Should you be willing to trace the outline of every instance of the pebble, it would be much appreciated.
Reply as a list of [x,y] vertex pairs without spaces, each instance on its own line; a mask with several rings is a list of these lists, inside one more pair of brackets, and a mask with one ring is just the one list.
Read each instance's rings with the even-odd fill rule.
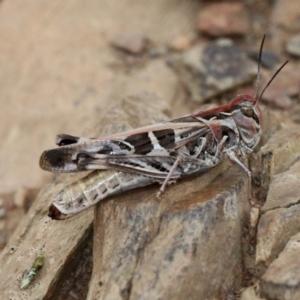
[[148,50],[148,53],[149,57],[153,58],[157,58],[167,54],[168,52],[168,50],[166,46],[159,46],[161,47],[152,48]]
[[198,16],[198,22],[197,27],[200,32],[214,37],[229,36],[244,36],[248,31],[250,27],[250,22],[248,14],[246,9],[243,3],[235,2],[223,2],[221,3],[210,3],[202,6]]
[[146,46],[146,37],[142,34],[138,32],[130,32],[126,33],[118,34],[111,39],[111,45],[116,48],[135,55],[140,54],[145,50]]
[[286,45],[286,50],[288,53],[297,57],[300,57],[300,35],[296,35],[298,36],[295,36],[288,41]]
[[204,45],[197,45],[184,52],[173,64],[173,68],[178,74],[181,81],[185,86],[191,95],[193,100],[197,102],[202,103],[208,99],[249,81],[256,76],[257,71],[257,67],[238,46],[229,39],[219,39],[211,43]]
[[[272,51],[270,50],[263,49],[262,57],[261,58],[261,62],[262,66],[268,69],[273,69],[280,61],[280,60],[279,56]],[[258,63],[259,52],[255,51],[249,51],[248,54],[249,57],[256,60]]]
[[191,47],[192,43],[192,39],[189,36],[185,35],[180,35],[176,37],[175,38],[172,42],[171,41],[170,47],[172,50],[180,52],[186,50]]

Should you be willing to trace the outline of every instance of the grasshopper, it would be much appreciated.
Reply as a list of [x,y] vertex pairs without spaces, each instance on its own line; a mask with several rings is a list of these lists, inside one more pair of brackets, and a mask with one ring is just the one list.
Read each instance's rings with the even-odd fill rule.
[[271,78],[259,96],[257,97],[260,75],[261,59],[265,35],[260,46],[258,70],[255,95],[239,95],[227,104],[211,109],[152,125],[100,138],[87,138],[61,134],[57,136],[56,141],[58,148],[45,151],[40,158],[40,167],[45,170],[53,172],[75,172],[93,170],[113,170],[117,172],[108,178],[103,179],[100,171],[91,174],[79,182],[60,191],[49,209],[49,217],[59,220],[68,218],[97,203],[107,197],[131,189],[148,185],[158,181],[161,186],[156,196],[161,196],[167,186],[181,178],[193,175],[201,175],[217,165],[227,156],[231,161],[239,165],[248,175],[249,185],[248,197],[250,205],[255,206],[251,194],[251,171],[243,164],[242,159],[251,153],[260,140],[262,133],[262,116],[259,106],[263,93],[287,62],[283,64]]

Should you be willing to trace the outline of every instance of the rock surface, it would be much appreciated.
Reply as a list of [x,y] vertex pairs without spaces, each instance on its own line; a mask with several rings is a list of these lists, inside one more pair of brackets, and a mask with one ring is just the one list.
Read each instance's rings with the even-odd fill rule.
[[269,185],[275,175],[285,171],[295,162],[300,159],[300,146],[299,142],[300,134],[298,128],[293,128],[283,129],[275,133],[270,139],[267,144],[263,146],[260,152],[262,173],[261,171],[261,185],[265,186]]
[[300,233],[295,234],[297,235],[292,236],[286,245],[284,249],[280,254],[277,259],[272,262],[267,270],[261,279],[260,286],[260,293],[262,297],[266,297],[268,299],[280,299],[285,300],[300,299],[300,241]]
[[220,94],[225,91],[231,89],[249,81],[254,78],[257,72],[257,66],[247,58],[246,54],[229,39],[219,39],[206,45],[196,45],[184,53],[175,64],[175,69],[186,88],[191,95],[192,99],[201,103],[208,99]]
[[[28,217],[22,222],[14,234],[6,248],[2,252],[0,258],[1,263],[0,276],[0,294],[5,298],[21,299],[23,297],[35,299],[36,298],[53,297],[59,281],[63,274],[65,266],[86,241],[92,227],[93,217],[93,212],[91,209],[86,211],[72,219],[64,221],[51,221],[47,215],[47,211],[49,206],[49,201],[68,183],[70,184],[86,174],[81,175],[60,175],[55,182],[51,184],[46,188],[42,190],[28,213]],[[94,135],[101,128],[98,134],[105,135],[113,131],[118,132],[132,126],[144,125],[150,122],[150,118],[154,123],[167,117],[161,112],[166,111],[164,104],[160,104],[157,98],[153,96],[145,94],[145,95],[125,99],[108,113],[105,118],[98,123],[94,123],[92,127],[94,131],[88,135]],[[20,290],[18,285],[25,270],[31,266],[36,256],[41,251],[43,250],[45,263],[36,280],[30,289],[26,290]],[[106,121],[112,118],[117,118],[118,122],[117,126],[113,126]],[[129,114],[124,114],[120,107],[134,115],[134,119]],[[7,271],[14,269],[13,273]],[[30,251],[25,251],[25,249],[30,249]],[[41,238],[44,242],[41,244]],[[107,173],[112,174],[108,170]]]
[[[288,241],[290,237],[300,231],[300,184],[300,162],[296,162],[288,171],[275,175],[271,183],[269,191],[265,205],[263,207],[257,230],[256,264],[257,264],[260,273],[275,259],[282,250]],[[300,148],[298,152],[300,155]]]
[[159,202],[154,198],[158,187],[156,185],[147,192],[141,190],[117,197],[112,201],[104,203],[97,208],[95,221],[94,260],[93,275],[88,299],[181,299],[184,295],[192,299],[219,297],[225,295],[224,286],[229,290],[234,289],[241,283],[242,273],[242,241],[241,237],[243,228],[247,223],[249,212],[246,189],[247,178],[237,166],[231,167],[225,175],[213,181],[218,175],[228,168],[228,164],[223,164],[200,178],[186,180],[169,188],[163,196],[163,200]]
[[[165,64],[177,56],[187,57],[193,49],[217,43],[207,34],[197,34],[197,14],[210,4],[197,1],[164,0],[86,1],[84,7],[80,1],[37,1],[29,4],[19,0],[1,1],[0,10],[1,57],[0,86],[1,111],[0,115],[0,248],[6,246],[0,256],[0,299],[51,299],[62,300],[89,299],[143,299],[142,294],[150,298],[233,299],[239,296],[242,287],[252,286],[242,292],[242,299],[259,299],[260,292],[267,299],[297,298],[298,276],[298,237],[289,238],[299,231],[298,189],[299,129],[299,60],[294,56],[268,89],[260,106],[267,104],[263,111],[263,136],[250,163],[253,176],[253,194],[261,205],[267,200],[260,216],[257,234],[255,228],[248,230],[249,208],[246,198],[246,175],[226,161],[202,177],[186,179],[168,188],[160,203],[155,198],[158,186],[135,190],[104,201],[96,210],[95,232],[91,231],[92,209],[65,222],[52,222],[46,216],[48,207],[57,191],[66,184],[78,180],[77,175],[55,177],[39,169],[38,160],[42,150],[52,147],[56,133],[67,133],[86,136],[97,136],[159,121],[163,118],[172,118],[202,109],[179,84],[176,74]],[[287,41],[300,34],[298,2],[278,0],[258,3],[247,1],[247,14],[251,18],[237,19],[244,14],[232,14],[233,6],[242,4],[231,1],[218,18],[212,11],[206,16],[212,30],[218,22],[227,18],[219,30],[233,37],[244,53],[258,49],[264,33],[268,33],[264,49],[269,49],[279,57],[280,63],[290,58],[285,48]],[[216,90],[214,103],[206,103],[207,107],[226,103],[237,95],[237,90],[224,92],[221,87],[231,81],[233,72],[239,76],[229,88],[246,81],[240,81],[246,69],[237,51],[232,51],[232,57],[220,46],[217,58],[213,54],[214,47],[208,49],[206,68],[197,69],[201,53],[181,70],[186,71],[186,82],[192,82],[196,100],[204,80],[206,91]],[[111,47],[110,41],[119,34],[133,33],[142,31],[137,49],[132,43],[125,44],[125,50],[141,49],[139,54],[123,53]],[[45,264],[28,289],[19,290],[21,279],[41,251],[45,254]],[[243,33],[235,33],[243,29],[230,24],[249,23],[251,27]],[[254,94],[253,87],[249,85],[237,88],[243,93]],[[265,60],[262,65],[262,78],[268,80],[273,72],[264,70]],[[41,186],[45,186],[27,214],[28,209]],[[274,57],[269,55],[269,67],[276,68]],[[230,76],[224,84],[221,75]],[[220,8],[224,3],[211,3]],[[202,78],[201,83],[197,81],[199,73]],[[266,86],[263,79],[258,86]],[[253,74],[258,66],[253,63]]]

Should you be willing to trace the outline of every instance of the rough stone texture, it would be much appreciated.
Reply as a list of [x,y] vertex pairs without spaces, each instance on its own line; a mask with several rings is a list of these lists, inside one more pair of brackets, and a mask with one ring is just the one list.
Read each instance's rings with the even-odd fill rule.
[[246,34],[250,26],[250,19],[248,14],[246,8],[243,3],[233,2],[225,2],[221,3],[211,3],[203,5],[199,13],[198,18],[198,22],[197,27],[200,32],[214,37],[229,36],[242,36]]
[[[1,264],[0,273],[0,294],[3,299],[43,299],[47,293],[52,294],[53,290],[57,284],[65,265],[70,261],[75,252],[79,250],[82,244],[86,238],[91,228],[92,219],[92,211],[87,211],[80,215],[76,222],[51,222],[47,215],[49,199],[55,191],[55,186],[51,185],[43,189],[28,213],[27,217],[20,222],[18,227],[8,244],[1,253],[0,260]],[[22,276],[33,263],[37,255],[40,251],[44,251],[45,260],[44,265],[36,278],[28,289],[24,290],[19,289]]]
[[[270,187],[268,195],[269,199],[266,202],[263,208],[263,212],[276,209],[277,208],[289,206],[293,204],[297,204],[300,199],[299,192],[300,192],[300,185],[298,185],[300,178],[300,161],[298,161],[290,167],[288,171],[275,175]],[[297,200],[297,196],[299,199]]]
[[266,145],[261,148],[260,152],[262,172],[261,175],[261,186],[268,186],[272,180],[275,175],[285,171],[295,162],[300,159],[300,142],[299,144],[300,134],[299,130],[296,126],[295,128],[289,128],[283,129],[275,133],[270,139]]
[[176,71],[179,75],[181,80],[195,101],[202,102],[227,90],[236,87],[253,79],[257,73],[257,66],[247,58],[246,54],[229,39],[219,39],[206,45],[196,45],[187,51],[175,62],[174,66]]
[[94,266],[90,292],[87,299],[182,299],[185,295],[189,299],[210,299],[224,295],[229,291],[234,289],[241,283],[242,275],[242,251],[241,238],[243,227],[247,222],[249,211],[249,206],[247,200],[246,185],[247,179],[244,173],[236,166],[231,167],[225,175],[213,181],[218,175],[228,169],[228,160],[201,177],[185,180],[171,187],[164,193],[162,201],[158,202],[155,198],[158,186],[154,186],[146,191],[138,190],[115,197],[115,201],[103,202],[96,211],[94,247]]
[[259,287],[255,285],[249,287],[244,289],[241,294],[240,300],[266,300],[266,298],[261,298],[259,295]]
[[260,292],[262,296],[268,299],[295,300],[300,298],[300,232],[290,238],[283,251],[279,255],[277,259],[272,262],[265,273],[262,277],[260,283]]
[[287,171],[274,176],[273,180],[271,183],[266,202],[262,210],[262,215],[259,221],[257,232],[256,263],[260,273],[268,266],[281,251],[291,236],[300,231],[300,178],[300,162],[297,162]]

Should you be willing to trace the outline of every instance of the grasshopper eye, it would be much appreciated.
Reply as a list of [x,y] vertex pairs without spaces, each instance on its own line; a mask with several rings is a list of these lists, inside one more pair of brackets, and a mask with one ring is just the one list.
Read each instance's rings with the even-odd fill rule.
[[248,117],[254,117],[255,115],[254,110],[250,107],[241,107],[241,111],[243,114],[244,115]]

